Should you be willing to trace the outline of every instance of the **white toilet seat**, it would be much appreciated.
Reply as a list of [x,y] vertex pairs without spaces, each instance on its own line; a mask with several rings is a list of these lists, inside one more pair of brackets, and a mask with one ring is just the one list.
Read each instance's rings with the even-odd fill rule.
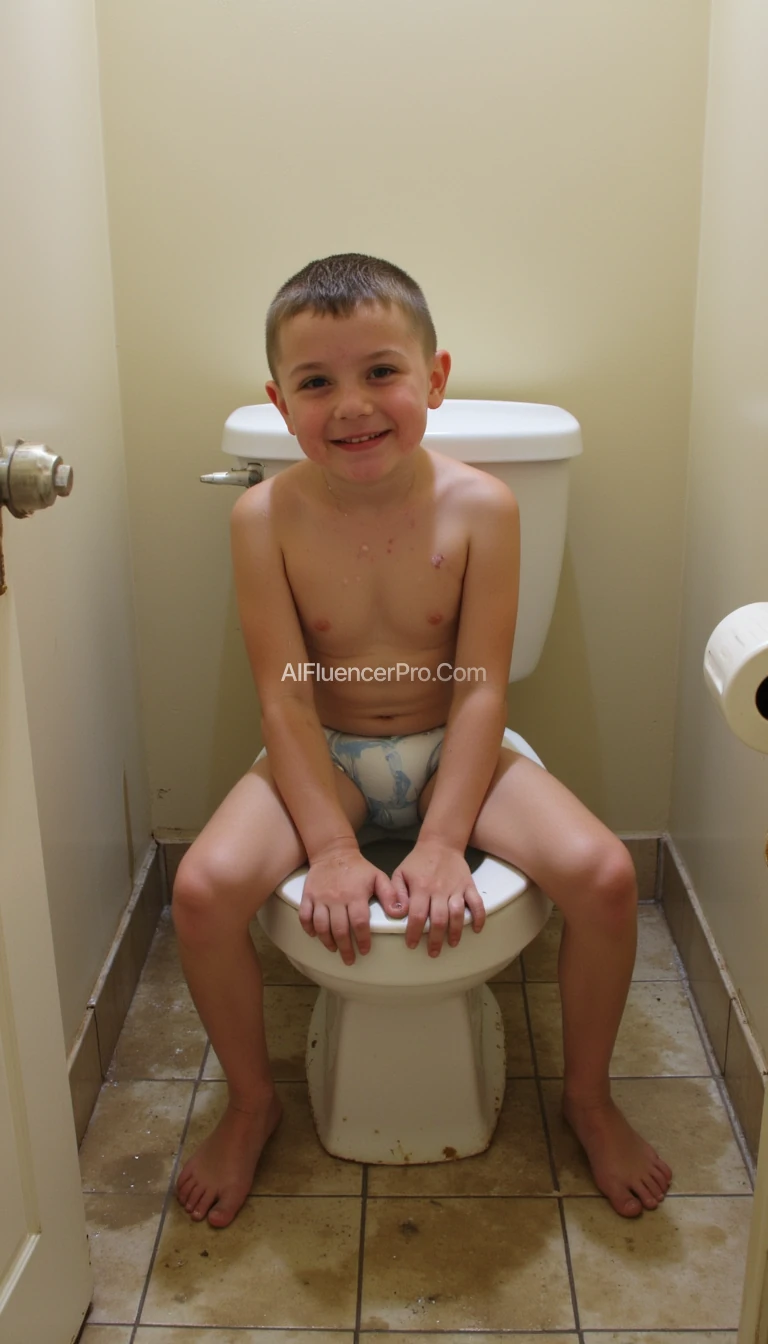
[[[487,914],[500,910],[525,892],[530,884],[528,878],[513,866],[494,856],[486,855],[472,875],[480,894]],[[308,867],[305,865],[298,869],[275,889],[279,898],[297,910],[301,902]],[[378,901],[374,899],[369,903],[371,932],[405,935],[407,920],[389,918]],[[359,833],[361,843],[374,838],[390,838],[415,839],[418,834],[418,826],[394,832],[366,825]],[[528,757],[543,768],[543,764],[533,748],[517,733],[507,727],[503,736],[503,744],[515,751]],[[470,912],[466,909],[464,919],[465,925],[471,922]],[[427,920],[424,929],[430,928]]]

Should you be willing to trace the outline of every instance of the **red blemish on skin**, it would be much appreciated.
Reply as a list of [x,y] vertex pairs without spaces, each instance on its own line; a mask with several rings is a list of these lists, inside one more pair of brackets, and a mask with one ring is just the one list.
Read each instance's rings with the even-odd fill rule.
[[435,568],[439,568],[443,562],[444,558],[442,554],[438,553],[431,556],[431,563]]
[[436,613],[432,613],[427,616],[428,623],[435,625],[439,625],[443,620],[443,615],[438,612]]
[[325,618],[320,619],[312,622],[312,628],[320,632],[325,632],[331,629],[331,621]]

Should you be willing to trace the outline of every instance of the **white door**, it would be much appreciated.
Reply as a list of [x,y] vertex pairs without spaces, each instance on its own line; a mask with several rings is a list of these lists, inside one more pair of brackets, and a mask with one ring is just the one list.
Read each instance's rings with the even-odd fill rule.
[[[12,574],[7,592],[0,599],[0,1344],[72,1344],[90,1303],[92,1284],[49,915],[13,595]],[[45,527],[45,515],[12,525]]]

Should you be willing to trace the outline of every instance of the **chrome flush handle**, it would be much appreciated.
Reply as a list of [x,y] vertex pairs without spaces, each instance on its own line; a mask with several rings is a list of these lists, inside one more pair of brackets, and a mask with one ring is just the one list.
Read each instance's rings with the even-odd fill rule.
[[206,474],[200,477],[200,482],[218,485],[233,485],[247,488],[261,482],[264,478],[264,467],[261,462],[248,462],[246,468],[239,470],[231,470]]

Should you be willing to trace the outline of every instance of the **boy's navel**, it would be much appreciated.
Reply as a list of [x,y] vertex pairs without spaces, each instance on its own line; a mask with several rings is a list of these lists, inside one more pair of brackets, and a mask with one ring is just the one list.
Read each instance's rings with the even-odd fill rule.
[[437,553],[431,556],[431,562],[435,568],[439,568],[443,562],[444,557],[441,553]]

